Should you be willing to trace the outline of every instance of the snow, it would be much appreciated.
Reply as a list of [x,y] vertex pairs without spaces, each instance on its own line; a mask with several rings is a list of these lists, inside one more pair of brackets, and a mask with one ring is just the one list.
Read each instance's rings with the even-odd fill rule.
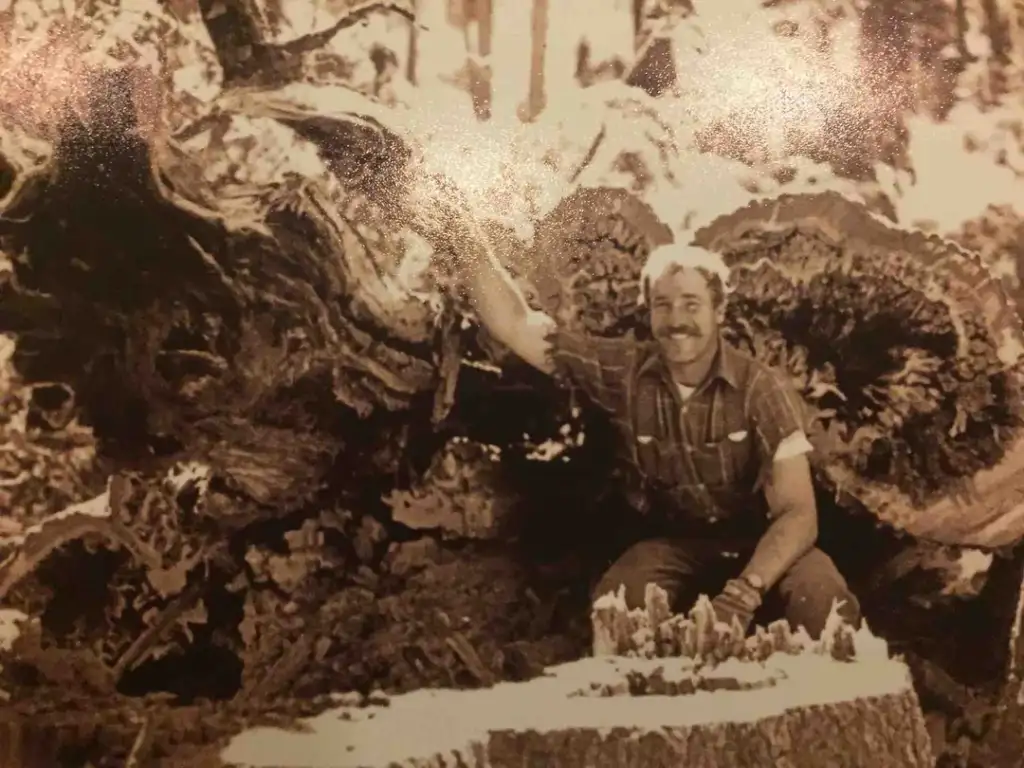
[[963,223],[981,215],[989,205],[1009,204],[1024,213],[1024,183],[1009,167],[997,165],[990,153],[981,151],[967,151],[965,144],[973,138],[990,137],[1001,132],[1001,122],[1021,119],[1021,110],[1009,108],[985,112],[972,104],[963,101],[951,111],[946,121],[939,123],[925,117],[913,117],[908,120],[910,139],[910,152],[917,177],[914,185],[904,190],[903,195],[895,201],[899,219],[904,224],[918,225],[925,223],[936,231],[947,235],[957,231]]
[[993,561],[993,554],[976,549],[964,549],[959,555],[956,561],[955,577],[943,587],[942,593],[947,595],[958,594],[964,594],[973,595],[972,583],[976,576],[988,573]]
[[[387,707],[337,708],[303,722],[304,729],[253,728],[235,737],[220,757],[226,762],[256,768],[349,768],[403,764],[406,760],[444,754],[457,764],[456,753],[468,755],[487,744],[488,734],[500,730],[547,732],[624,728],[639,732],[730,722],[754,722],[793,709],[875,696],[897,695],[911,688],[909,673],[900,661],[884,659],[843,663],[824,657],[774,655],[763,666],[751,664],[752,671],[779,681],[776,685],[748,691],[703,691],[681,696],[578,696],[580,690],[636,670],[652,674],[660,667],[669,678],[689,673],[690,660],[640,660],[612,657],[590,658],[549,669],[544,677],[525,683],[504,683],[479,691],[422,690],[391,698]],[[716,673],[725,677],[727,666]]]
[[195,483],[200,492],[204,494],[212,475],[210,466],[194,461],[176,464],[168,473],[167,482],[173,491],[179,492],[190,483]]

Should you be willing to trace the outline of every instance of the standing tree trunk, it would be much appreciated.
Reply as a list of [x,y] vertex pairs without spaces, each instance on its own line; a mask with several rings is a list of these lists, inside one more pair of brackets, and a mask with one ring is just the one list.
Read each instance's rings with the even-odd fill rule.
[[525,122],[531,122],[537,117],[547,104],[547,97],[545,79],[545,61],[548,35],[550,30],[549,19],[550,12],[549,0],[532,0],[531,27],[530,76],[527,101],[520,110],[520,118]]

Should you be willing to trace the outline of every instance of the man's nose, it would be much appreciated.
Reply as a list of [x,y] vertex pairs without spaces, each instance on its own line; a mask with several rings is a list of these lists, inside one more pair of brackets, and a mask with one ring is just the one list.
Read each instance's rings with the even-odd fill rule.
[[683,306],[674,306],[670,313],[670,321],[673,326],[681,325],[687,327],[692,325],[692,314],[687,311]]

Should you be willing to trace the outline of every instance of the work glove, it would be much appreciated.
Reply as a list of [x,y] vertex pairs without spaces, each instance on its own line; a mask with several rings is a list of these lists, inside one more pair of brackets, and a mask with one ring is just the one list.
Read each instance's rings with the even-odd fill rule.
[[762,598],[758,590],[742,579],[732,579],[727,582],[722,592],[711,601],[715,612],[716,620],[730,625],[735,617],[745,633],[753,621],[754,612],[762,605]]

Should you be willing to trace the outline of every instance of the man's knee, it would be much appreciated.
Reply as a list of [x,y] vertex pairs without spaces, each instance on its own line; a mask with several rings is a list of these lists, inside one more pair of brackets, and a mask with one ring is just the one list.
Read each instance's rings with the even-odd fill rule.
[[693,574],[694,564],[683,543],[662,539],[655,539],[640,542],[632,546],[615,561],[602,576],[592,593],[592,600],[624,589],[626,605],[631,609],[644,607],[647,584],[655,584],[665,590],[673,604],[678,600],[683,581]]
[[834,603],[839,603],[839,614],[849,623],[859,626],[861,616],[859,602],[849,588],[848,584],[831,559],[821,550],[813,549],[793,565],[780,581],[779,591],[785,606],[786,618],[794,628],[803,626],[812,637],[817,638],[821,634]]
[[[621,588],[623,592],[626,604],[629,609],[644,607],[645,603],[646,586],[651,580],[648,573],[643,568],[633,568],[621,567],[614,563],[602,576],[592,594],[592,602],[610,593],[618,593]],[[663,589],[664,585],[659,584]]]

